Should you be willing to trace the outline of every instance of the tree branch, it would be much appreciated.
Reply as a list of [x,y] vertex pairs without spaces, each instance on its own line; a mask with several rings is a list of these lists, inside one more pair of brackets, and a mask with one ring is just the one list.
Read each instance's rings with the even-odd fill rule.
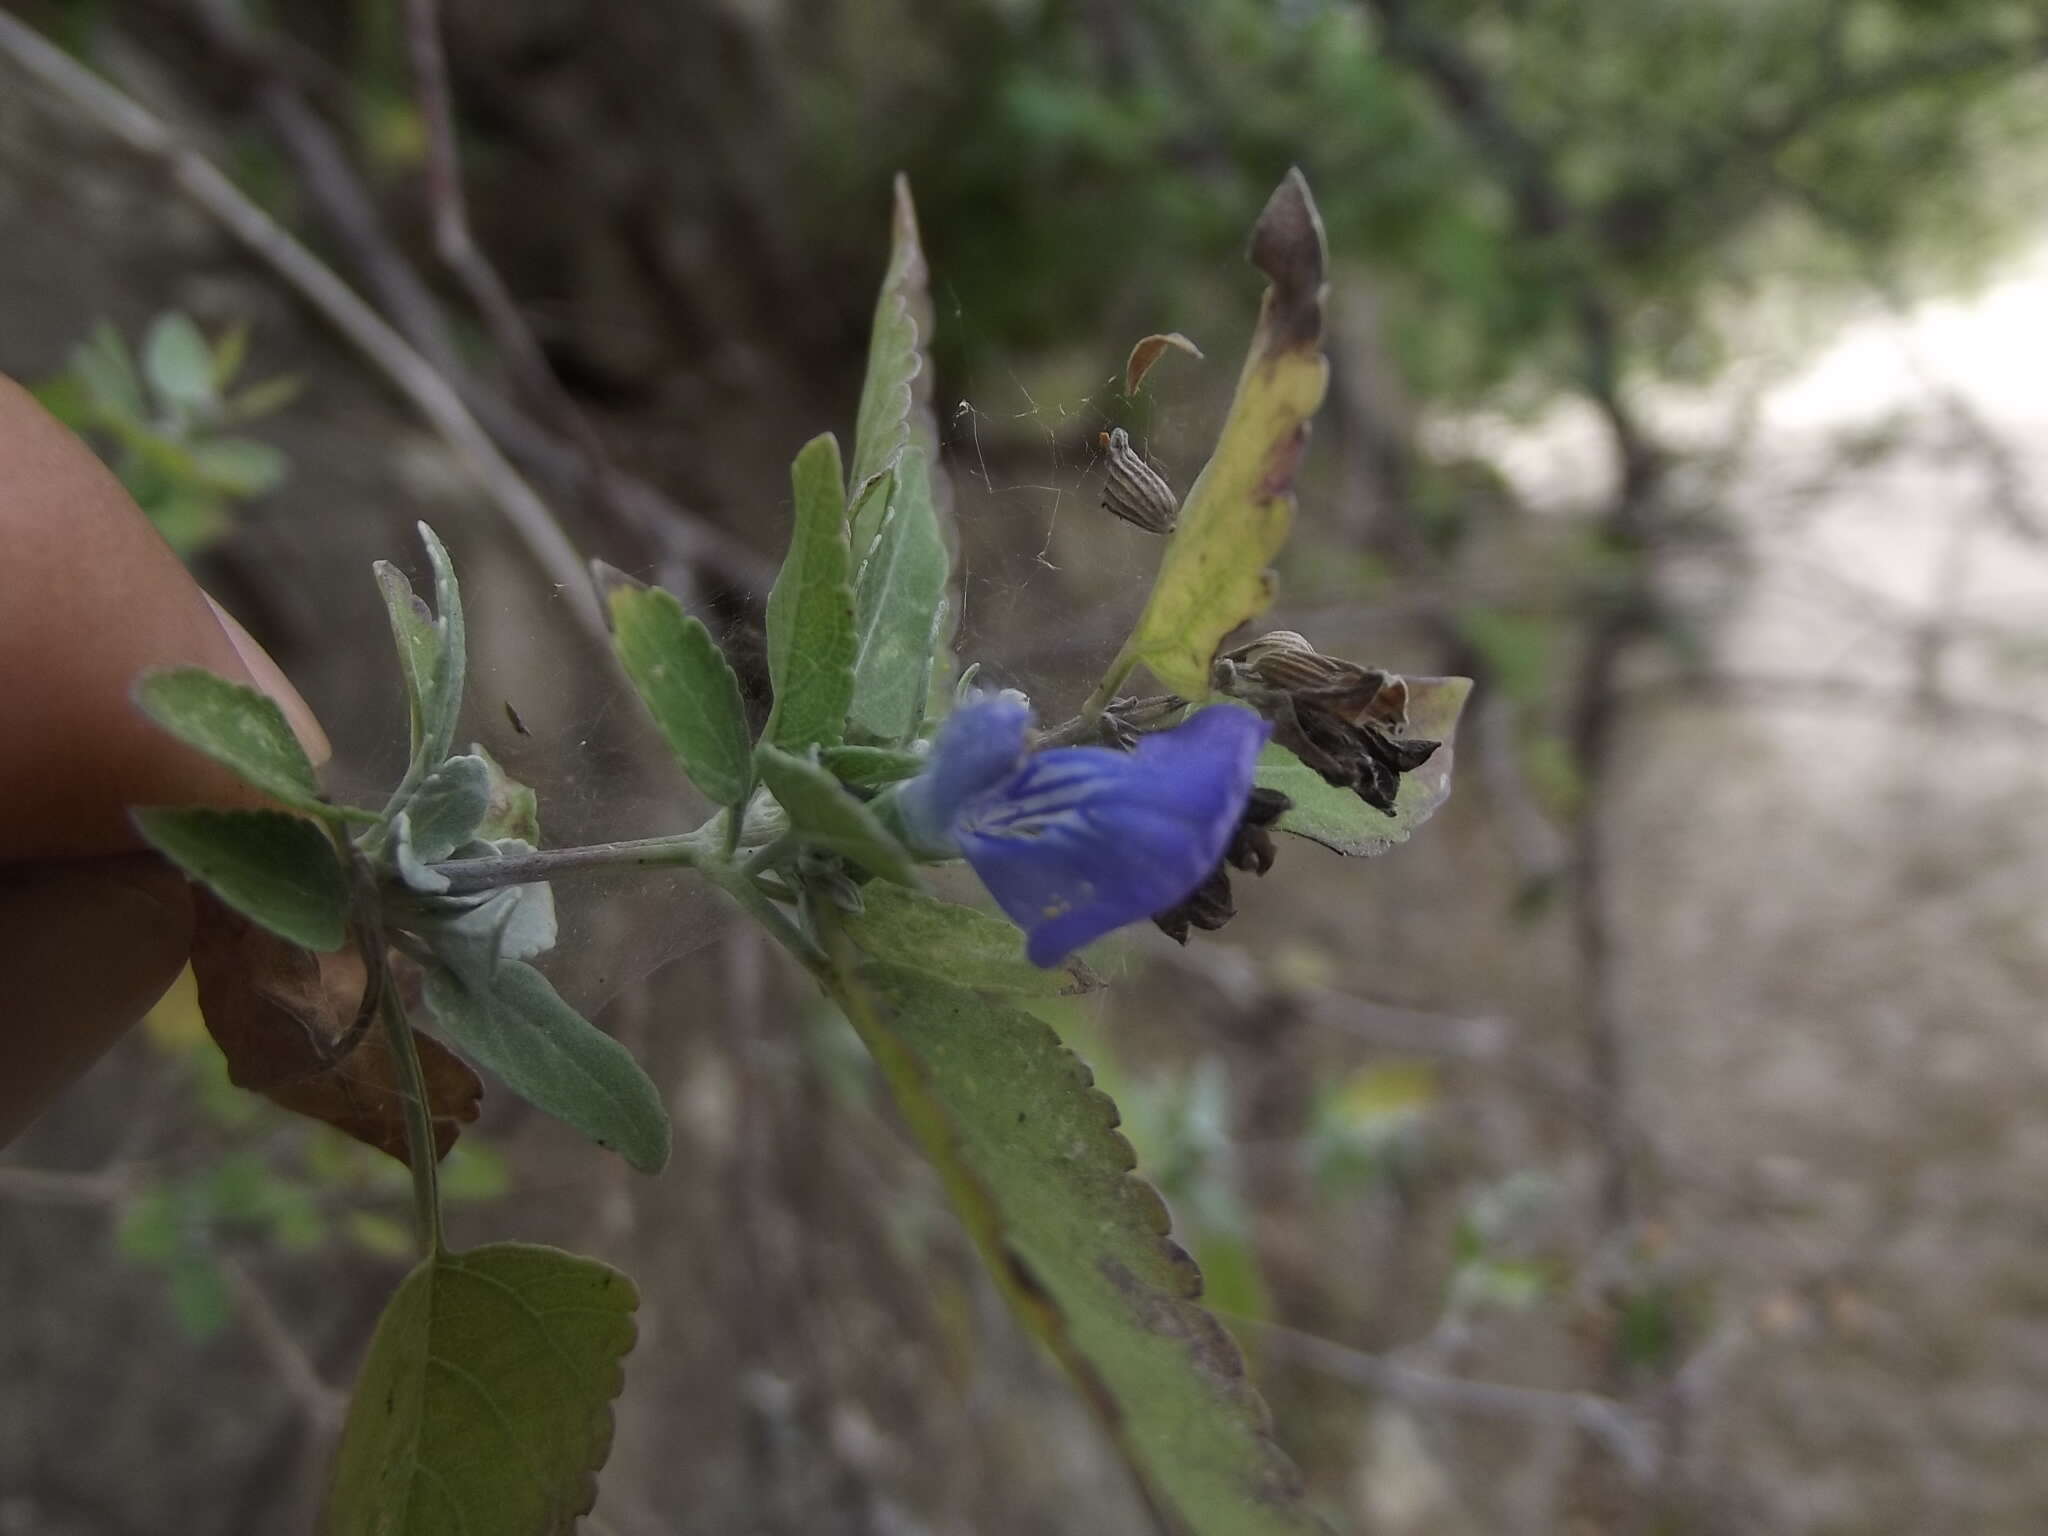
[[562,594],[579,627],[592,642],[609,651],[609,636],[579,555],[550,510],[484,432],[448,381],[298,240],[274,222],[213,165],[141,105],[76,62],[17,19],[0,12],[0,55],[33,81],[87,115],[135,153],[162,166],[175,187],[216,220],[247,252],[273,270],[377,368],[442,437],[498,510],[542,573]]
[[1472,1380],[1427,1371],[1275,1323],[1234,1315],[1232,1321],[1256,1329],[1264,1343],[1276,1353],[1327,1376],[1419,1406],[1516,1423],[1565,1423],[1583,1432],[1605,1447],[1639,1487],[1655,1481],[1663,1458],[1655,1426],[1645,1415],[1614,1399],[1591,1393]]
[[[433,291],[386,229],[372,197],[332,129],[308,99],[301,73],[283,67],[280,49],[208,0],[182,0],[184,21],[221,64],[246,77],[258,109],[300,178],[320,219],[345,251],[371,296],[410,342],[448,380],[484,428],[509,456],[563,497],[589,502],[655,551],[662,584],[681,588],[696,569],[706,569],[737,590],[764,594],[775,577],[774,564],[741,541],[652,485],[611,465],[592,435],[573,439],[534,420],[465,366],[454,346]],[[571,408],[586,433],[587,422]]]

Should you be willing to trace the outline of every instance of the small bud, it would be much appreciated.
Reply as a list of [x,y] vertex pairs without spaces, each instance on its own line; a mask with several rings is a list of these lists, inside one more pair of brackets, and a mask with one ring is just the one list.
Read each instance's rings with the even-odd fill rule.
[[1176,497],[1161,475],[1131,446],[1126,430],[1117,427],[1099,439],[1106,453],[1108,470],[1102,493],[1102,506],[1114,515],[1155,535],[1170,533],[1176,527],[1179,509]]

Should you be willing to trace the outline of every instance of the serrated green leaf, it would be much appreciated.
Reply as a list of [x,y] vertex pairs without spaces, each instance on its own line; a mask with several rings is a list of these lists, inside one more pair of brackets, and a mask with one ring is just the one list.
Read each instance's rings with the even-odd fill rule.
[[492,1072],[524,1100],[574,1128],[644,1172],[658,1172],[670,1155],[671,1129],[659,1091],[625,1049],[563,1001],[541,973],[518,961],[501,964],[487,987],[476,987],[446,968],[428,970],[424,998],[439,1031],[464,1055]]
[[275,489],[286,477],[287,462],[283,453],[270,444],[249,438],[228,437],[212,439],[190,445],[190,454],[195,470],[205,483],[235,497],[254,498]]
[[816,762],[790,755],[766,744],[757,749],[756,762],[760,778],[788,814],[791,830],[810,843],[840,854],[882,878],[915,888],[918,882],[913,861],[902,845],[865,805],[850,795],[831,773]]
[[[930,388],[922,347],[930,310],[927,269],[907,177],[897,176],[893,191],[890,258],[878,296],[856,428],[848,498],[858,503],[862,490],[874,477],[894,467],[903,451],[915,442],[930,448],[936,435],[916,432],[918,411]],[[855,524],[852,545],[858,559],[866,558],[874,528]]]
[[1284,748],[1271,743],[1261,752],[1256,773],[1256,784],[1287,794],[1294,803],[1276,824],[1278,830],[1309,839],[1344,855],[1373,856],[1406,841],[1416,828],[1431,817],[1450,795],[1457,724],[1472,685],[1469,679],[1409,677],[1408,684],[1408,735],[1443,743],[1423,767],[1401,776],[1392,817],[1366,804],[1350,789],[1331,786]]
[[205,407],[215,400],[212,350],[197,326],[185,313],[173,311],[157,316],[146,335],[143,353],[143,369],[153,389],[166,402],[185,409]]
[[1196,1536],[1327,1536],[1327,1528],[1303,1502],[1299,1475],[1271,1440],[1267,1412],[1246,1379],[1242,1354],[1221,1324],[1198,1304],[1202,1280],[1191,1259],[1169,1237],[1169,1215],[1156,1192],[1132,1174],[1134,1157],[1110,1100],[1092,1087],[1092,1075],[1041,1019],[922,972],[870,963],[856,975],[841,938],[835,993],[872,1053],[1013,1306],[1075,1377],[1173,1527]]
[[728,806],[743,805],[752,787],[751,742],[737,678],[704,624],[685,612],[676,597],[660,589],[620,582],[607,593],[616,654],[639,695],[690,779],[713,801]]
[[324,816],[334,811],[320,799],[314,769],[276,702],[255,689],[196,667],[181,667],[148,672],[136,686],[137,704],[153,722],[283,803]]
[[875,537],[873,552],[860,572],[855,604],[855,680],[848,729],[878,743],[897,744],[913,738],[923,717],[944,608],[951,561],[934,503],[929,456],[924,448],[907,448],[898,459],[884,521]]
[[314,823],[286,812],[217,810],[200,808],[146,808],[130,813],[147,841],[231,907],[275,935],[305,949],[329,953],[345,942],[349,903],[346,879],[329,837]]
[[1214,453],[1188,493],[1153,588],[1124,654],[1145,663],[1168,688],[1194,700],[1209,696],[1211,663],[1222,637],[1270,605],[1274,580],[1268,566],[1286,540],[1294,511],[1293,482],[1311,419],[1325,394],[1329,367],[1320,349],[1326,258],[1320,217],[1300,171],[1289,171],[1255,226],[1250,257],[1271,280],[1241,375]]
[[1025,958],[1023,933],[1009,921],[919,892],[878,884],[863,892],[863,913],[842,920],[855,945],[872,959],[927,973],[958,985],[993,992],[1040,997],[1074,994],[1097,985],[1096,978],[1077,958],[1063,968],[1045,969],[1033,965]]
[[357,1382],[320,1525],[323,1536],[446,1536],[459,1532],[567,1536],[595,1503],[597,1473],[609,1456],[613,1431],[612,1404],[623,1384],[621,1362],[635,1342],[636,1291],[628,1278],[603,1264],[546,1247],[507,1243],[430,1257],[409,1274],[384,1311]]
[[791,752],[840,740],[854,687],[854,605],[841,464],[837,441],[828,432],[806,445],[791,466],[795,511],[790,547],[766,607],[766,648],[775,701],[763,738]]
[[890,748],[846,746],[824,748],[820,755],[821,763],[845,784],[863,787],[881,787],[914,777],[927,766],[927,759],[917,753]]

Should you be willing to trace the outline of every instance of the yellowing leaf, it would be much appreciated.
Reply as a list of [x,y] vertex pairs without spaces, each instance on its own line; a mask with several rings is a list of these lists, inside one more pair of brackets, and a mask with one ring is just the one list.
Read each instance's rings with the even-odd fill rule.
[[1250,259],[1271,279],[1246,361],[1214,453],[1187,495],[1150,598],[1125,652],[1127,658],[1144,662],[1167,687],[1194,699],[1210,693],[1210,664],[1224,635],[1266,609],[1274,594],[1269,564],[1286,540],[1294,511],[1293,482],[1311,418],[1324,398],[1329,368],[1320,348],[1326,258],[1321,221],[1304,178],[1294,169],[1276,190],[1254,228]]
[[1135,394],[1152,368],[1169,348],[1177,349],[1198,360],[1204,356],[1191,340],[1179,332],[1147,335],[1133,346],[1126,363],[1124,392],[1128,396]]

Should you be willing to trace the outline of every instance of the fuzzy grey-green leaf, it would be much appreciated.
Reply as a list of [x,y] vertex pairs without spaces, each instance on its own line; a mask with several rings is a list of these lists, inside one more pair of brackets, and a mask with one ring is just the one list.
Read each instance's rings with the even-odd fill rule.
[[633,685],[691,780],[712,800],[733,807],[744,803],[752,786],[751,747],[743,703],[736,676],[702,622],[687,614],[674,596],[660,589],[620,582],[607,593],[616,654]]
[[850,732],[883,744],[899,744],[913,737],[923,717],[950,572],[950,556],[934,503],[930,460],[925,448],[913,446],[903,452],[897,463],[887,510],[859,579],[855,608],[856,651],[854,692],[849,718]]
[[429,773],[417,789],[407,807],[413,853],[425,862],[447,859],[455,848],[474,837],[490,805],[493,785],[493,765],[479,755],[452,756]]
[[670,1156],[671,1130],[659,1091],[626,1050],[563,1001],[541,973],[522,962],[500,964],[486,987],[476,987],[442,967],[428,970],[424,998],[439,1032],[467,1058],[491,1071],[521,1098],[620,1155],[641,1172],[658,1172]]
[[836,440],[828,432],[806,445],[793,463],[794,520],[789,550],[766,607],[766,646],[775,703],[763,738],[790,751],[840,740],[854,687],[854,605],[841,462]]
[[432,690],[441,652],[441,635],[431,612],[417,595],[403,572],[389,562],[377,561],[373,570],[385,604],[406,688],[413,754],[418,755],[424,741],[428,697]]
[[905,886],[916,887],[917,877],[911,856],[866,806],[852,796],[824,766],[764,744],[755,754],[760,777],[788,815],[792,831],[813,844],[845,856],[872,873]]
[[196,667],[181,667],[147,673],[137,686],[136,700],[149,718],[183,742],[203,752],[281,802],[324,816],[333,810],[320,801],[314,769],[277,703],[257,690]]
[[130,813],[146,840],[194,879],[208,886],[223,902],[275,934],[306,949],[328,952],[340,949],[345,941],[349,906],[346,879],[328,836],[314,822],[280,811],[191,808],[145,808]]
[[[917,431],[919,411],[931,388],[922,348],[930,314],[929,278],[907,177],[897,176],[893,190],[890,260],[880,289],[872,329],[863,390],[858,409],[849,494],[856,499],[873,477],[893,467],[904,449],[926,437]],[[866,543],[857,527],[854,546],[857,559],[865,556]]]
[[211,349],[196,324],[182,312],[171,311],[157,317],[146,336],[143,351],[143,368],[152,386],[162,399],[187,409],[205,406],[215,399],[213,357]]

